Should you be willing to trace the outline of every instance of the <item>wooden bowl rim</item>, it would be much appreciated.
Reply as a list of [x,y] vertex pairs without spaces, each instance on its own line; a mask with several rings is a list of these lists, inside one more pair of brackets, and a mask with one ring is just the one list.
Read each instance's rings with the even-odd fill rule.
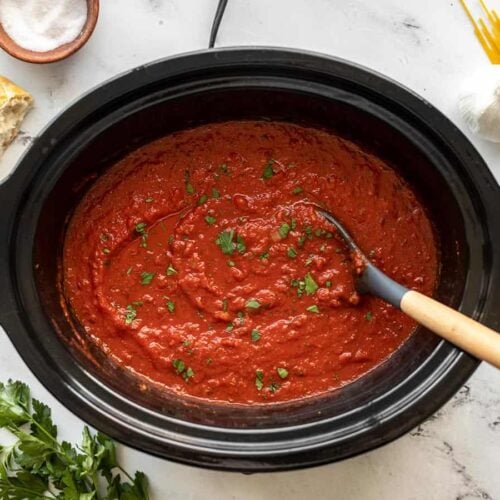
[[66,58],[78,51],[88,41],[96,26],[99,13],[99,0],[87,0],[88,11],[86,21],[80,34],[72,41],[49,51],[41,52],[34,51],[23,48],[16,43],[5,31],[0,22],[0,48],[12,56],[22,61],[39,64],[52,63]]

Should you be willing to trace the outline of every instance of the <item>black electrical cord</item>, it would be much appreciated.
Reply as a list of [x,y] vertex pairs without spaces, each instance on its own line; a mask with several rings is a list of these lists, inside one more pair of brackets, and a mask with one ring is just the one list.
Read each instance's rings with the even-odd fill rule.
[[228,0],[219,0],[219,1],[213,22],[209,42],[209,48],[213,48],[215,44],[216,39],[221,22],[228,2]]

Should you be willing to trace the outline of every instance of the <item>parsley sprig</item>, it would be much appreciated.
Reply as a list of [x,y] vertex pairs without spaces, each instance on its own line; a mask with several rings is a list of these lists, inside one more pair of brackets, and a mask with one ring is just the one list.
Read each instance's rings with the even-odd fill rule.
[[[142,472],[136,472],[133,478],[118,465],[114,442],[102,433],[92,434],[86,425],[83,429],[82,440],[80,446],[74,446],[65,441],[60,442],[57,438],[57,428],[52,421],[50,408],[36,399],[32,399],[28,386],[18,381],[5,384],[0,383],[0,428],[6,429],[16,440],[12,445],[0,446],[0,499],[35,499],[102,500],[106,499],[133,500],[149,500],[147,479]],[[121,474],[127,478],[122,482]]]

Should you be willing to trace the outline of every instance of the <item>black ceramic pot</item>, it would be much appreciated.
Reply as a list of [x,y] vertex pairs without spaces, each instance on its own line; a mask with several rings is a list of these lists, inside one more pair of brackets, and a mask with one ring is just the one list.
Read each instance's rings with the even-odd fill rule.
[[141,67],[100,86],[66,110],[37,138],[11,177],[0,188],[0,321],[23,358],[43,384],[68,408],[100,430],[135,448],[181,462],[224,470],[265,471],[303,467],[337,460],[375,448],[403,434],[432,414],[454,394],[477,367],[478,361],[420,328],[398,352],[376,370],[340,390],[298,402],[261,407],[225,406],[181,398],[150,386],[111,365],[99,352],[94,350],[67,311],[59,296],[59,261],[66,224],[78,200],[103,169],[132,148],[170,132],[203,123],[245,118],[283,120],[330,129],[378,154],[400,171],[427,206],[440,240],[442,265],[437,298],[496,329],[500,324],[500,189],[482,159],[463,135],[432,106],[392,81],[346,62],[303,52],[256,48],[208,51],[172,58]]

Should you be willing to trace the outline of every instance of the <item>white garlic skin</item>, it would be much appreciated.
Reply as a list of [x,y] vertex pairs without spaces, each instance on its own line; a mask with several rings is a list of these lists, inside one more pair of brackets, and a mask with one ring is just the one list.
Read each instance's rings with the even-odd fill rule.
[[500,68],[494,65],[484,70],[477,73],[468,81],[464,85],[463,91],[459,98],[458,107],[461,115],[471,132],[484,139],[495,142],[500,142]]

